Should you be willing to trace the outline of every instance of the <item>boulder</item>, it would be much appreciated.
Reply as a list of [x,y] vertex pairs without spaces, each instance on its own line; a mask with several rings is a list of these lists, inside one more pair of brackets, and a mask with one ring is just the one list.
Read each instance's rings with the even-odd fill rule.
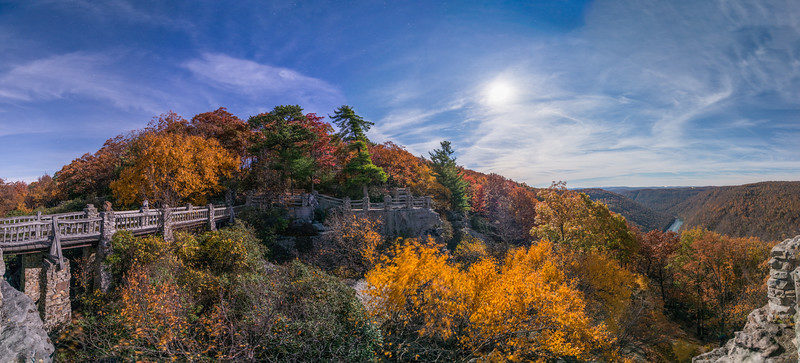
[[55,349],[45,330],[37,307],[29,297],[13,288],[3,279],[0,283],[0,291],[2,295],[2,307],[0,311],[0,326],[2,330],[0,334],[0,356],[3,362],[50,362]]

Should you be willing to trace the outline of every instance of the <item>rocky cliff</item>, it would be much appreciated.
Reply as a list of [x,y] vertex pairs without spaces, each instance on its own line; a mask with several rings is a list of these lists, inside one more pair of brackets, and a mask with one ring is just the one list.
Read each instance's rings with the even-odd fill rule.
[[[4,280],[0,279],[0,338],[0,362],[51,362],[54,348],[45,330],[37,307],[30,297],[15,289]],[[0,250],[0,277],[5,273],[5,265],[2,260],[2,254]]]

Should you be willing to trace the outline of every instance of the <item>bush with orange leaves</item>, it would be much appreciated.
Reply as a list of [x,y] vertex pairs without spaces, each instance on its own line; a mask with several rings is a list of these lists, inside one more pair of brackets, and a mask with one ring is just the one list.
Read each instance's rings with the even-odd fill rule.
[[595,321],[588,313],[584,294],[575,287],[576,282],[564,273],[564,262],[555,254],[553,244],[544,241],[530,247],[512,250],[501,263],[486,257],[467,267],[452,262],[439,246],[410,239],[398,246],[366,276],[371,313],[383,323],[385,357],[395,360],[463,360],[472,357],[481,357],[496,360],[544,360],[559,357],[572,357],[577,359],[608,358],[613,355],[614,339],[605,323]]
[[329,215],[325,222],[328,231],[319,241],[315,247],[315,251],[309,258],[313,264],[340,277],[353,278],[359,278],[378,261],[379,254],[385,238],[379,233],[380,223],[376,220],[368,217],[345,213]]

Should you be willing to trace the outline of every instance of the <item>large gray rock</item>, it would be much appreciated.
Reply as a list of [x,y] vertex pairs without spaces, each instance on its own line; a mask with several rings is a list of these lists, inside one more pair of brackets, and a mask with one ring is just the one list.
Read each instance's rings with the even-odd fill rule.
[[770,313],[769,307],[765,306],[750,313],[748,320],[743,330],[735,333],[735,337],[731,339],[723,346],[702,355],[693,358],[693,363],[708,363],[713,362],[717,363],[740,362],[798,362],[798,352],[793,340],[795,336],[794,326],[775,319]]
[[4,280],[0,280],[0,291],[2,295],[2,309],[0,309],[0,329],[0,362],[51,362],[53,353],[55,349],[44,328],[37,307],[29,297],[13,288]]

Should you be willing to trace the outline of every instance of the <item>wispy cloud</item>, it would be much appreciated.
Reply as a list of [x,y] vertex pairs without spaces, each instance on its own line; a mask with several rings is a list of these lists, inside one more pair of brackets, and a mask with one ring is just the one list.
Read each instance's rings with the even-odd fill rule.
[[184,67],[189,70],[197,77],[215,86],[231,91],[248,95],[253,98],[265,96],[278,96],[291,102],[306,105],[326,105],[341,102],[344,98],[339,89],[322,80],[304,75],[294,70],[255,62],[250,60],[236,58],[223,54],[206,53],[200,58],[191,60],[184,63]]
[[158,114],[164,111],[162,102],[158,101],[167,98],[168,94],[155,88],[149,87],[119,71],[114,57],[108,54],[76,52],[38,59],[11,66],[9,70],[0,74],[0,101],[21,103],[53,100],[74,96],[78,96],[111,102],[116,107],[127,109],[136,109]]
[[[536,185],[545,185],[554,180],[566,180],[574,185],[680,185],[743,182],[800,175],[800,147],[786,140],[787,124],[800,123],[800,55],[797,45],[800,40],[800,6],[786,1],[759,2],[729,1],[719,2],[597,1],[586,15],[586,26],[555,41],[532,41],[525,51],[513,47],[493,76],[475,78],[469,91],[457,96],[466,128],[454,141],[466,166],[489,172],[496,172]],[[437,107],[408,110],[408,104],[400,104],[383,119],[389,130],[418,124],[421,116],[436,123]],[[783,115],[778,119],[764,119],[774,109],[795,110],[794,116]],[[486,93],[509,92],[514,91],[499,102]],[[497,81],[508,83],[498,91]],[[440,136],[428,135],[429,143]],[[786,150],[794,150],[794,156],[787,156]],[[404,99],[415,100],[404,93]]]

